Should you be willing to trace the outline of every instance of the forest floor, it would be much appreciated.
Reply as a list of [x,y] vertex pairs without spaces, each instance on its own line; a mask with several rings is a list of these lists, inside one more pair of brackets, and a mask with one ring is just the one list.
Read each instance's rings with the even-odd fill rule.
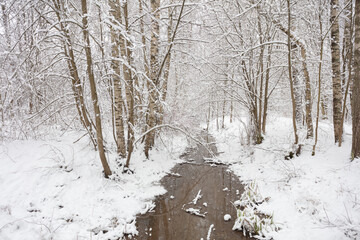
[[188,143],[185,137],[161,134],[163,139],[159,140],[158,148],[153,150],[150,159],[146,160],[142,152],[141,145],[134,153],[131,164],[134,174],[122,174],[122,169],[117,166],[115,153],[107,153],[108,159],[113,172],[113,179],[104,179],[101,165],[98,155],[89,144],[89,140],[84,138],[73,144],[83,133],[67,133],[63,137],[41,141],[36,140],[14,141],[1,144],[0,149],[0,220],[0,240],[29,240],[52,239],[56,240],[107,239],[117,239],[127,233],[132,234],[137,233],[135,222],[136,214],[145,213],[150,209],[154,208],[153,200],[155,196],[160,195],[166,192],[159,182],[169,171],[175,165],[182,161],[178,158],[184,151]]
[[[135,218],[137,214],[147,212],[155,207],[153,202],[154,198],[167,192],[159,182],[177,164],[183,162],[179,156],[184,152],[188,142],[185,137],[170,134],[162,136],[157,148],[152,151],[150,160],[145,160],[141,146],[135,151],[131,165],[135,174],[121,174],[122,169],[116,166],[115,153],[107,153],[114,175],[112,179],[104,179],[98,154],[94,151],[85,138],[73,144],[82,134],[76,132],[68,133],[61,137],[38,140],[8,141],[0,145],[0,235],[1,240],[23,240],[52,239],[56,240],[79,239],[116,239],[124,235],[137,233]],[[216,158],[220,161],[229,164],[229,168],[237,175],[244,184],[255,181],[263,197],[271,198],[258,207],[265,213],[274,214],[275,222],[282,230],[268,234],[275,239],[360,239],[360,159],[350,162],[351,130],[349,126],[345,126],[345,141],[341,149],[333,143],[332,125],[326,122],[320,123],[319,140],[316,156],[311,156],[311,142],[303,141],[302,155],[286,161],[284,157],[291,149],[291,144],[293,140],[291,120],[284,118],[274,118],[269,120],[264,143],[254,146],[247,146],[244,126],[239,120],[226,125],[224,129],[216,130],[215,122],[211,123],[210,132],[216,139],[218,151],[222,153]],[[226,124],[230,119],[225,119]]]
[[217,141],[218,151],[223,152],[219,157],[220,161],[231,164],[231,168],[244,184],[255,181],[258,185],[263,198],[270,197],[269,201],[259,205],[260,210],[268,214],[274,214],[275,223],[282,229],[277,232],[268,233],[275,239],[285,240],[292,239],[325,239],[360,239],[360,158],[350,162],[351,140],[351,126],[345,126],[345,140],[342,147],[338,147],[334,142],[332,124],[325,122],[319,124],[319,140],[315,157],[311,156],[313,140],[306,141],[302,133],[301,137],[303,146],[301,156],[288,160],[283,159],[291,150],[293,141],[292,124],[291,119],[278,117],[268,120],[267,133],[262,144],[249,147],[245,145],[246,139],[246,132],[241,121],[236,121],[229,125],[229,119],[225,119],[225,129],[216,130],[216,122],[212,122],[210,129]]

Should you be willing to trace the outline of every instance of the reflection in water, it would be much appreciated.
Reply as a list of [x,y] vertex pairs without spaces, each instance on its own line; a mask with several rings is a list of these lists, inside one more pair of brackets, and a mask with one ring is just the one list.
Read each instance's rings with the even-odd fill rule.
[[[201,163],[204,157],[207,158],[211,156],[203,145],[189,151],[184,157],[193,160],[197,164],[189,163],[179,164],[174,167],[172,171],[176,175],[168,175],[162,179],[162,184],[168,191],[165,195],[157,197],[155,212],[149,213],[137,217],[137,224],[139,235],[132,238],[142,240],[185,240],[202,239],[206,240],[210,233],[210,240],[235,239],[247,239],[239,232],[232,231],[232,227],[236,216],[236,209],[231,203],[240,198],[243,188],[238,179],[224,166],[213,166]],[[205,214],[205,217],[194,215],[185,211],[191,208],[200,210],[200,214]],[[198,193],[200,189],[202,197],[194,205],[193,201]],[[224,220],[224,214],[230,214],[232,219],[226,223]],[[214,144],[208,144],[212,151],[216,153],[216,148]],[[213,223],[214,227],[210,228]]]

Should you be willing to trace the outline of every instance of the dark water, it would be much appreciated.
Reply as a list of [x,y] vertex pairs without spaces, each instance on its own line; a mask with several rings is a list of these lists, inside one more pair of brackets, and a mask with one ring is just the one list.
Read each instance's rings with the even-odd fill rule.
[[[236,176],[231,173],[226,166],[205,164],[203,158],[208,159],[212,156],[208,151],[210,148],[216,155],[216,148],[215,144],[208,144],[205,146],[199,145],[196,147],[188,150],[182,157],[186,160],[191,160],[191,162],[176,165],[172,170],[172,173],[164,177],[161,182],[168,192],[164,195],[157,197],[155,201],[156,207],[153,212],[138,216],[137,219],[137,224],[139,235],[130,239],[149,240],[191,240],[195,239],[199,240],[202,238],[206,240],[210,230],[210,239],[222,240],[223,239],[251,239],[243,236],[240,232],[232,231],[232,227],[236,216],[236,211],[232,203],[239,198],[243,191],[243,187]],[[190,208],[199,210],[199,216],[185,212]],[[231,214],[231,220],[227,222],[223,220],[225,214]],[[194,200],[201,189],[201,197],[194,205]],[[215,140],[211,137],[207,137],[208,142]]]

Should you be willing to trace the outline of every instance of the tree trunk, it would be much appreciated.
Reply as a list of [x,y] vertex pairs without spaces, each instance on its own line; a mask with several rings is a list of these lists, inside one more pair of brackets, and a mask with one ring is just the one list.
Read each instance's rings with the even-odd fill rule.
[[[131,156],[133,149],[133,144],[135,139],[134,134],[134,81],[132,71],[130,67],[127,67],[132,65],[132,56],[131,43],[121,34],[120,39],[121,54],[124,59],[126,59],[127,64],[123,64],[123,70],[124,78],[126,85],[126,91],[127,111],[128,115],[127,116],[127,128],[128,132],[127,141],[127,159],[125,167],[129,167]],[[128,18],[128,8],[127,1],[124,1],[124,12],[125,28],[128,34],[129,29]]]
[[296,59],[295,55],[297,54],[297,47],[295,47],[295,44],[292,44],[292,61],[291,61],[293,65],[292,66],[292,77],[294,92],[295,103],[296,115],[296,122],[298,126],[301,126],[303,121],[303,110],[302,105],[303,101],[301,91],[300,75],[298,69],[296,65]]
[[260,78],[259,94],[258,115],[258,120],[257,125],[258,138],[262,139],[262,130],[261,132],[262,126],[262,121],[263,97],[263,91],[264,85],[263,87],[264,81],[264,56],[265,46],[262,45],[263,44],[263,32],[261,26],[261,22],[260,13],[258,16],[258,24],[259,40],[260,46],[261,44],[260,51],[259,61],[260,67],[259,66]]
[[267,62],[267,66],[265,78],[265,82],[264,97],[263,117],[262,124],[262,131],[264,135],[266,131],[266,127],[267,113],[268,106],[269,92],[268,94],[270,75],[271,57],[272,50],[272,46],[271,44],[268,48]]
[[314,156],[318,139],[318,127],[320,111],[320,103],[322,98],[321,95],[321,74],[322,70],[323,54],[324,47],[323,30],[322,19],[321,14],[322,16],[321,7],[322,9],[321,2],[320,1],[319,8],[319,20],[320,40],[320,55],[318,73],[318,91],[317,108],[316,117],[315,134],[315,138],[312,152],[312,156]]
[[[164,104],[166,100],[168,87],[168,80],[170,71],[171,57],[171,51],[168,55],[168,56],[165,63],[164,74],[162,88],[161,94],[162,92],[162,101],[160,104],[159,123],[159,124],[163,124],[164,114]],[[170,12],[170,8],[168,8],[169,26],[168,24],[167,31],[167,37],[168,45],[170,45],[172,40],[171,39],[172,28],[173,22],[173,17],[171,13]]]
[[[303,103],[302,84],[302,80],[300,77],[299,68],[298,70],[299,54],[299,45],[295,43],[297,41],[290,36],[292,42],[291,46],[292,50],[291,54],[292,60],[291,58],[292,66],[292,77],[294,92],[296,111],[296,120],[297,126],[301,126],[303,121]],[[288,31],[294,33],[295,31],[295,24],[293,24],[296,19],[295,16],[291,16],[291,30],[289,27]]]
[[233,121],[233,102],[234,101],[230,100],[230,123],[234,122]]
[[[245,82],[247,89],[248,107],[250,119],[250,129],[251,133],[249,137],[251,137],[253,143],[257,144],[261,143],[263,139],[261,133],[261,126],[259,125],[258,116],[257,92],[255,86],[255,81],[253,81],[251,77],[252,77],[250,73],[252,69],[249,63],[249,69],[248,71],[247,66],[244,60],[242,62],[243,74]],[[252,59],[252,57],[249,58]]]
[[[105,46],[103,26],[104,23],[102,15],[102,7],[101,5],[97,5],[98,11],[99,24],[100,32],[100,41],[101,41],[99,46],[101,53],[101,57],[103,65],[104,70],[104,74],[101,68],[100,72],[101,76],[106,76],[108,86],[107,86],[110,99],[111,113],[112,134],[114,140],[116,144],[117,142],[116,130],[115,121],[115,113],[114,92],[114,87],[113,82],[114,82],[112,77],[108,77],[110,73],[109,74],[109,69],[107,64],[105,63],[107,62],[105,54]],[[111,44],[119,45],[114,43],[114,40],[111,40]],[[111,64],[113,64],[113,60],[112,58]],[[110,32],[112,31],[110,25]],[[110,68],[113,69],[112,65]],[[112,48],[111,50],[111,55],[112,53]],[[113,47],[112,45],[110,46]]]
[[[341,147],[343,134],[343,129],[345,117],[347,97],[348,95],[350,85],[352,81],[352,70],[353,52],[353,48],[351,38],[352,40],[353,34],[353,7],[351,3],[350,8],[350,22],[345,25],[345,38],[346,46],[347,52],[344,57],[344,66],[345,66],[347,62],[348,76],[348,80],[346,84],[345,85],[345,81],[344,82],[344,86],[346,86],[344,94],[343,105],[342,110],[343,108],[341,119],[340,132],[341,130],[339,137],[339,147]],[[345,79],[345,72],[344,70],[343,75],[344,79]]]
[[291,22],[290,0],[287,0],[288,12],[288,28],[289,30],[287,31],[288,39],[288,70],[290,85],[291,97],[292,101],[293,119],[293,127],[295,140],[294,144],[298,144],[298,138],[296,122],[296,109],[294,93],[293,81],[292,77],[291,50],[291,40],[290,36]]
[[[144,25],[144,21],[143,17],[141,18],[140,19],[140,28],[142,44],[143,57],[145,73],[148,77],[150,76],[149,65],[147,57],[146,44],[146,39]],[[141,17],[143,13],[143,9],[142,0],[139,0],[139,10]]]
[[343,38],[342,55],[341,53],[342,59],[342,70],[341,74],[342,90],[343,96],[345,92],[346,80],[346,71],[347,69],[349,73],[350,72],[349,65],[349,61],[352,57],[353,53],[349,50],[352,48],[352,42],[353,14],[353,5],[351,2],[344,10],[344,29]]
[[[159,86],[157,77],[159,66],[158,62],[159,48],[159,39],[160,27],[159,29],[160,14],[159,10],[160,4],[160,0],[151,0],[151,9],[154,15],[151,20],[152,30],[151,34],[150,55],[150,80],[147,81],[147,85],[149,93],[149,99],[148,120],[147,124],[149,129],[154,128],[156,121],[156,113],[158,101],[158,86]],[[145,147],[144,151],[147,158],[149,157],[149,151],[152,147],[154,143],[155,133],[154,131],[150,131],[146,136],[145,141]]]
[[331,37],[332,73],[333,98],[333,118],[334,132],[335,142],[338,142],[340,137],[341,132],[341,126],[342,104],[342,92],[340,70],[340,57],[339,34],[339,24],[337,16],[338,14],[339,3],[338,0],[331,0]]
[[[120,44],[119,39],[119,34],[117,30],[112,26],[110,27],[111,33],[111,52],[112,56],[111,65],[113,72],[112,76],[114,88],[114,106],[115,104],[114,110],[115,116],[116,136],[117,152],[120,157],[126,157],[126,150],[124,134],[123,104],[122,90],[121,75],[119,57],[120,59],[119,48]],[[119,26],[121,21],[121,14],[120,1],[116,0],[115,2],[111,1],[109,3],[111,10],[110,9],[111,14],[115,20],[111,23],[116,26]]]
[[354,58],[354,77],[352,97],[352,150],[351,155],[352,159],[360,157],[360,0],[356,0],[355,11],[355,35]]
[[9,51],[11,46],[10,40],[9,27],[9,23],[8,19],[9,17],[8,12],[6,8],[6,4],[4,0],[2,0],[0,3],[2,11],[2,17],[3,23],[4,33],[6,44],[6,50]]
[[305,80],[305,107],[306,117],[305,117],[307,128],[307,133],[306,138],[312,138],[314,133],[312,119],[312,104],[311,89],[311,85],[310,78],[307,66],[307,60],[305,46],[304,46],[302,47],[301,48],[301,52],[303,69]]
[[321,111],[322,119],[328,119],[328,105],[327,107],[328,102],[328,98],[325,94],[321,99]]
[[[148,86],[148,83],[150,75],[149,64],[148,58],[147,56],[148,54],[146,46],[146,38],[144,24],[144,20],[142,16],[140,19],[140,29],[142,46],[143,62],[145,73],[145,82],[147,83],[146,85]],[[145,112],[145,123],[143,128],[143,132],[146,132],[148,127],[149,107],[149,106],[142,112]],[[144,0],[139,0],[139,13],[141,17],[143,14],[143,5],[142,1]],[[139,102],[143,102],[140,92],[136,92],[138,93],[138,96]],[[142,142],[145,140],[146,136],[147,135],[145,135],[142,140]]]
[[105,177],[108,178],[112,174],[106,158],[103,144],[103,140],[101,120],[101,115],[98,98],[97,94],[96,85],[95,79],[93,71],[93,66],[91,53],[89,33],[88,26],[88,22],[87,1],[85,0],[81,0],[82,13],[83,35],[85,46],[85,51],[87,66],[87,72],[89,80],[92,100],[94,109],[96,124],[96,129],[98,145],[99,154],[104,170]]

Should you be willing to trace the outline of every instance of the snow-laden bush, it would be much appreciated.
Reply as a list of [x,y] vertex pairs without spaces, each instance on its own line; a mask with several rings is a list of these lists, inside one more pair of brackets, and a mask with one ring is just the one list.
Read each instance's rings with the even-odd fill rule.
[[240,200],[235,201],[234,205],[237,209],[237,218],[234,223],[233,230],[238,230],[243,231],[244,237],[248,231],[249,236],[258,236],[262,238],[267,239],[271,238],[269,235],[270,232],[277,231],[278,229],[273,220],[273,215],[268,215],[261,212],[257,208],[257,206],[265,201],[265,200],[260,193],[258,186],[255,181],[245,186],[245,190],[241,196]]
[[252,182],[245,186],[244,191],[241,196],[240,200],[236,201],[235,204],[235,205],[239,205],[241,207],[245,207],[249,205],[251,206],[255,206],[261,204],[264,200],[259,190],[257,183],[254,181],[252,181]]

